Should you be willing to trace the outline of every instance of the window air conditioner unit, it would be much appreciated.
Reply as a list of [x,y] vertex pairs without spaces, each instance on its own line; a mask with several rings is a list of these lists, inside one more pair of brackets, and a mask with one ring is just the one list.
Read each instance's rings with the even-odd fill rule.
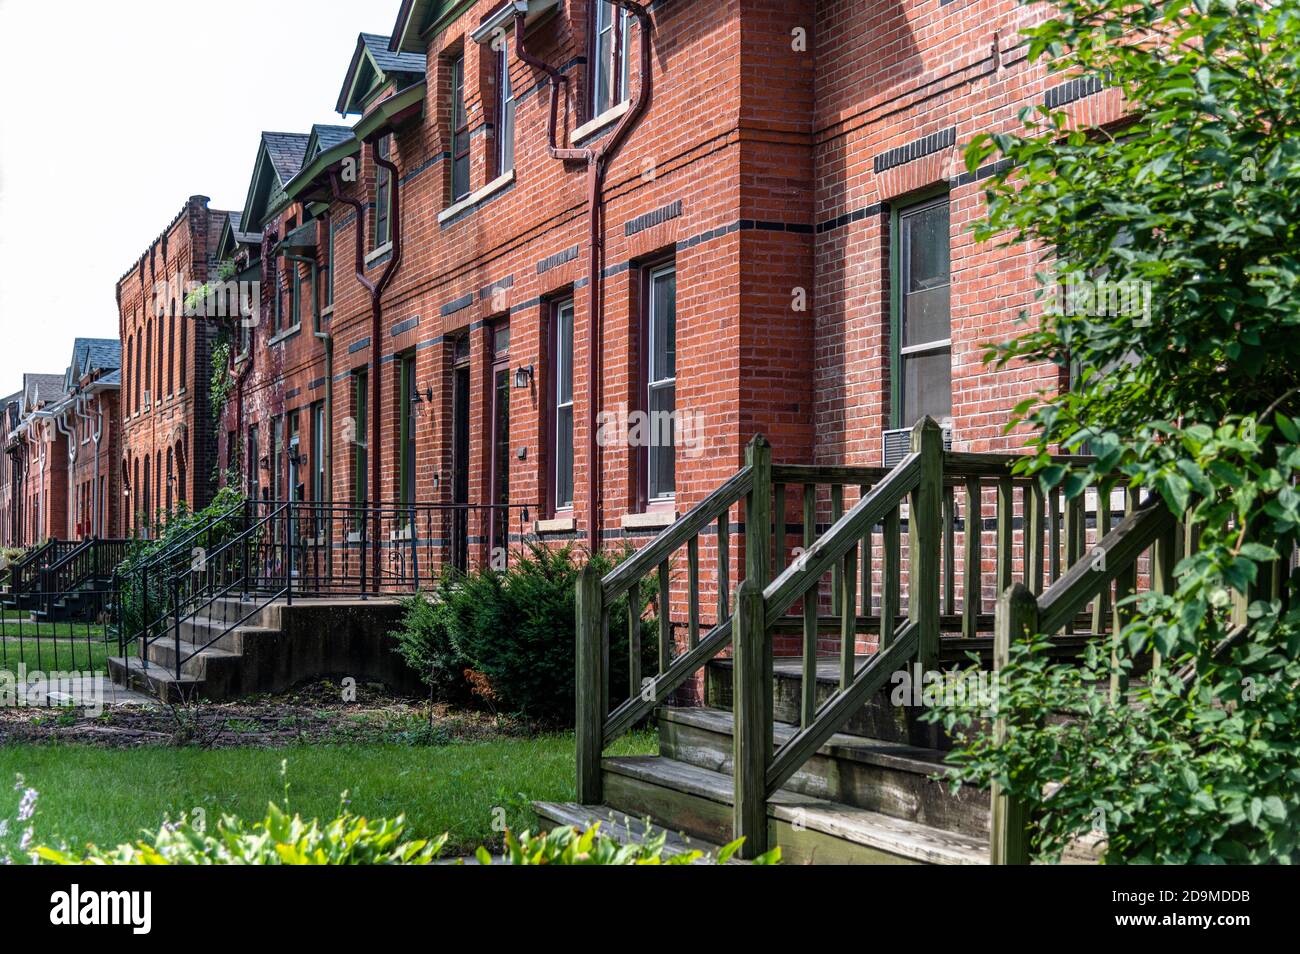
[[[885,468],[894,468],[910,453],[912,429],[908,428],[885,430],[882,436],[883,459],[882,464]],[[943,429],[944,451],[951,451],[953,443],[953,430],[950,426]]]

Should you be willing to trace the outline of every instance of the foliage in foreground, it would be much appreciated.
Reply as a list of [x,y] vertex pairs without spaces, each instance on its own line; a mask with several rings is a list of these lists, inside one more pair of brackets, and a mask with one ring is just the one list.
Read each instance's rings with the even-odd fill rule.
[[[574,717],[575,653],[575,592],[581,561],[573,547],[549,548],[534,544],[516,553],[508,570],[477,569],[467,574],[448,571],[432,592],[408,599],[397,650],[440,702],[463,703],[477,699],[503,711],[519,713],[532,720],[551,725],[571,725]],[[648,583],[639,600],[643,673],[656,672],[654,586]],[[612,652],[610,661],[613,692],[627,685],[627,652]],[[627,634],[628,601],[625,596],[610,607],[610,633]],[[617,562],[602,553],[590,558],[603,574]],[[643,606],[652,606],[650,613],[640,613]]]
[[[1029,472],[1071,499],[1115,476],[1157,495],[1199,531],[1199,549],[1176,565],[1173,592],[1141,596],[1116,642],[1117,666],[1125,675],[1156,650],[1163,662],[1123,701],[1109,697],[1110,660],[1095,650],[1082,668],[1048,663],[1042,638],[1018,641],[992,714],[1008,720],[1008,740],[1000,747],[985,733],[958,755],[963,780],[983,785],[996,781],[1031,805],[1039,856],[1054,859],[1074,837],[1101,829],[1108,862],[1255,862],[1296,860],[1300,807],[1300,581],[1287,562],[1300,536],[1300,426],[1296,425],[1300,326],[1300,0],[1261,4],[1219,0],[1053,0],[1054,17],[1026,31],[1029,56],[1068,76],[1086,76],[1122,89],[1135,122],[1120,129],[1072,129],[1063,112],[1027,108],[1021,134],[978,138],[966,152],[970,170],[995,160],[1006,170],[989,178],[987,219],[976,227],[977,238],[1042,249],[1053,273],[1040,276],[1046,297],[1057,300],[1033,329],[989,353],[999,363],[1051,361],[1073,387],[1016,409],[1036,430]],[[1054,449],[1096,454],[1095,464],[1068,466],[1047,458]],[[941,713],[948,725],[971,723],[969,710]]]
[[[202,821],[185,817],[136,842],[105,849],[91,845],[82,853],[43,845],[31,846],[25,835],[23,850],[34,863],[66,866],[249,865],[428,865],[438,861],[449,838],[446,834],[434,839],[405,840],[406,816],[371,820],[344,810],[330,822],[306,821],[299,814],[289,815],[287,792],[284,807],[270,802],[264,818],[251,824],[231,814],[220,818],[211,834]],[[600,832],[599,822],[584,832],[574,827],[561,827],[548,832],[505,833],[504,864],[527,866],[554,865],[653,865],[726,864],[742,846],[743,838],[721,848],[716,856],[699,851],[666,854],[666,832],[637,844],[622,844]],[[37,795],[28,788],[19,815],[20,824],[31,820]],[[780,851],[776,848],[755,862],[766,866],[779,863]],[[491,866],[495,859],[485,847],[476,851],[478,862]]]

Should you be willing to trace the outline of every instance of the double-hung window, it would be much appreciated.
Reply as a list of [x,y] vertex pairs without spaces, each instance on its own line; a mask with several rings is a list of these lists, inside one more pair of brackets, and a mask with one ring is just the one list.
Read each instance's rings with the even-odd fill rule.
[[950,248],[948,199],[946,195],[897,210],[893,231],[897,269],[895,370],[897,375],[894,405],[896,427],[909,428],[927,415],[940,422],[952,416],[950,314]]
[[645,403],[647,417],[643,431],[646,446],[644,456],[647,467],[645,482],[648,501],[670,498],[675,494],[675,457],[676,423],[675,391],[676,377],[676,285],[675,264],[650,268],[647,273],[646,314],[646,388]]
[[496,163],[497,176],[513,170],[515,159],[515,102],[510,73],[509,43],[503,38],[497,56]]
[[574,306],[573,298],[556,304],[553,319],[553,420],[553,506],[555,510],[572,508],[574,500],[574,433],[573,368]]
[[631,15],[627,10],[605,0],[600,0],[594,4],[595,13],[593,29],[592,52],[594,67],[591,74],[592,119],[626,100],[628,93],[628,36],[631,24]]
[[470,193],[470,136],[469,121],[465,105],[465,87],[464,78],[465,60],[462,54],[452,63],[451,78],[452,179],[452,201],[456,202]]
[[[391,176],[389,170],[376,163],[375,176],[375,197],[374,238],[373,249],[380,249],[391,242]],[[378,157],[387,160],[391,157],[391,136],[385,136],[376,142],[376,150]]]

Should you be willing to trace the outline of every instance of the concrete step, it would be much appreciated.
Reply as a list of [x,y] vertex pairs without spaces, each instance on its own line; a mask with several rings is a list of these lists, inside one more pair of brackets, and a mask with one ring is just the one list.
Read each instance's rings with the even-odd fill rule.
[[[988,839],[940,829],[862,808],[781,789],[768,802],[769,848],[780,846],[785,864],[987,864]],[[605,802],[611,807],[636,816],[648,815],[659,825],[717,843],[729,842],[733,828],[733,780],[730,775],[662,756],[606,758],[602,761]]]
[[154,664],[132,657],[108,657],[107,666],[111,680],[117,686],[157,698],[165,702],[179,702],[190,701],[203,697],[204,680],[198,677],[184,674],[178,679],[173,672],[169,672]]
[[[833,736],[783,787],[795,793],[817,797],[948,831],[987,838],[989,830],[988,794],[966,786],[954,795],[945,781],[934,780],[945,772],[945,751],[841,733]],[[662,708],[658,713],[660,752],[665,757],[728,775],[733,774],[733,713],[712,708]],[[775,743],[778,748],[796,734],[796,726],[779,721],[774,724]]]
[[242,653],[211,647],[206,648],[199,644],[183,640],[179,642],[165,636],[148,645],[147,656],[149,663],[169,671],[175,671],[178,658],[183,661],[181,665],[181,673],[207,679],[213,667],[236,665],[242,658]]
[[[892,676],[890,681],[855,713],[841,730],[844,734],[855,735],[874,740],[944,751],[952,749],[957,740],[936,724],[922,721],[923,707],[905,703],[895,704],[896,685]],[[774,661],[774,720],[797,725],[800,721],[802,693],[802,660],[797,657],[777,657]],[[714,659],[706,665],[705,704],[710,708],[732,711],[732,659]],[[818,659],[816,701],[819,707],[839,690],[839,659],[827,656]],[[857,662],[860,668],[869,657],[860,655]],[[907,693],[900,693],[904,699],[910,698]]]
[[[643,844],[661,835],[665,838],[662,857],[667,858],[697,851],[716,857],[721,846],[665,829],[654,824],[647,818],[636,818],[605,806],[586,806],[571,802],[565,803],[535,802],[534,809],[542,820],[552,826],[572,826],[584,831],[599,823],[601,833],[622,844]],[[733,857],[727,864],[746,864]]]

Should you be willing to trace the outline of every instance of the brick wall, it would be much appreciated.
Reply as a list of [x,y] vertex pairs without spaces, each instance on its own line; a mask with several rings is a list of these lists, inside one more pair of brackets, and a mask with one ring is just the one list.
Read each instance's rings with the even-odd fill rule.
[[209,398],[211,349],[217,331],[212,322],[185,317],[185,296],[190,284],[215,278],[215,243],[227,213],[208,209],[206,197],[194,195],[117,283],[120,336],[123,348],[121,404],[122,426],[121,467],[130,489],[121,525],[129,533],[139,533],[159,515],[184,501],[192,508],[204,507],[213,494],[216,447]]

